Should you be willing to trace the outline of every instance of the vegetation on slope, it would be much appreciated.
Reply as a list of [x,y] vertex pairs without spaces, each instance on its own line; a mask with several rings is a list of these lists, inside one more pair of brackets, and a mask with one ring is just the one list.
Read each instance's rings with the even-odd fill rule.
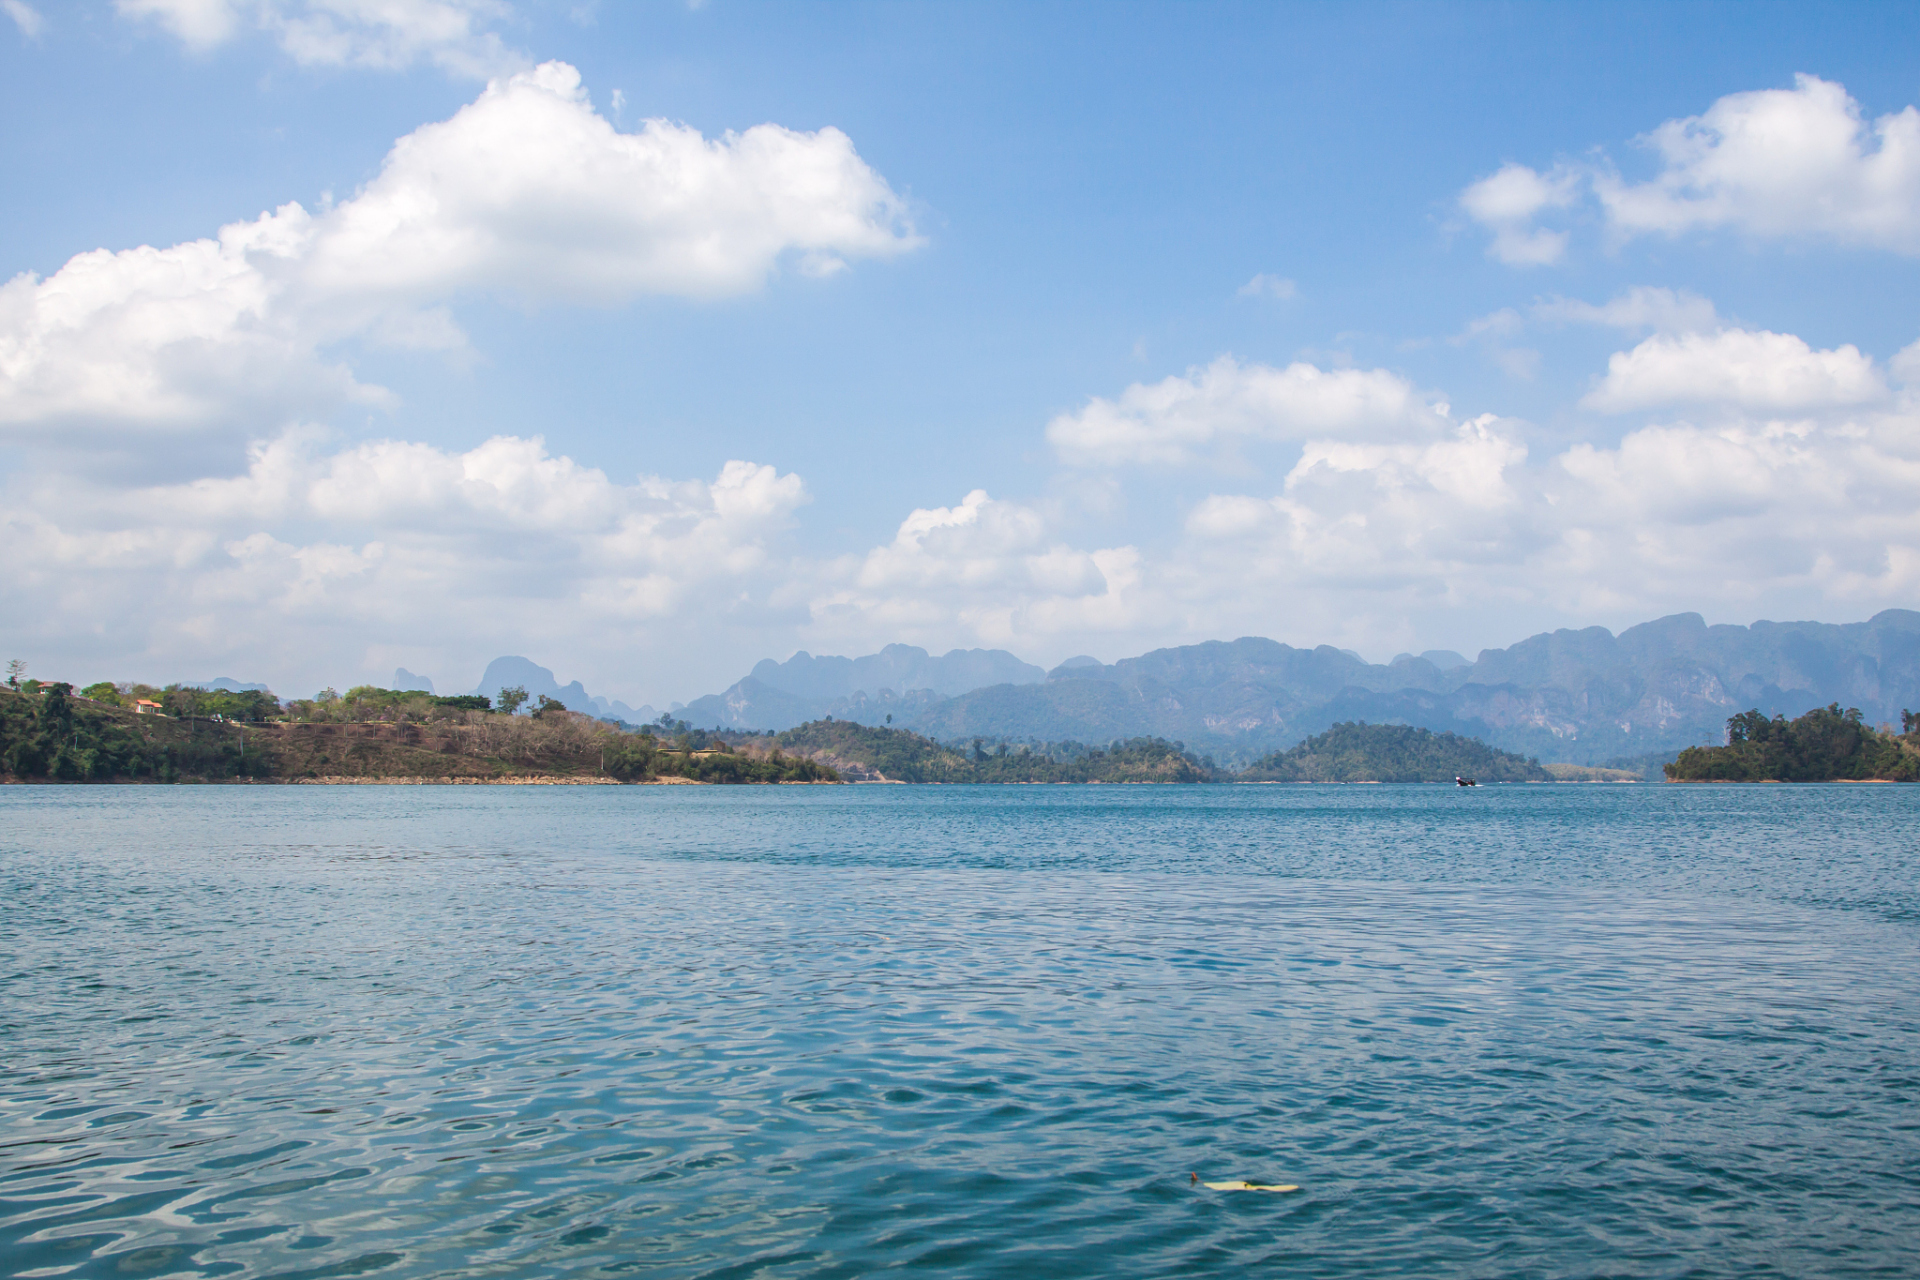
[[946,746],[913,732],[823,719],[777,734],[771,740],[784,750],[802,753],[859,779],[866,775],[890,781],[925,783],[1194,783],[1216,780],[1217,773],[1211,761],[1195,758],[1178,744],[1150,738],[1134,739],[1099,748],[1076,743],[1014,745],[1001,742],[989,751],[982,739],[965,748]]
[[11,777],[73,781],[218,779],[265,776],[272,766],[245,729],[215,721],[144,716],[74,697],[69,684],[29,682],[27,689],[0,688],[0,773]]
[[1687,782],[1816,782],[1850,780],[1920,781],[1920,714],[1902,712],[1903,732],[1898,736],[1865,725],[1860,710],[1835,703],[1790,721],[1777,715],[1771,719],[1754,709],[1727,720],[1727,746],[1688,748],[1665,768],[1669,780]]
[[[28,681],[0,689],[0,775],[17,780],[91,781],[284,780],[405,778],[490,780],[532,777],[610,778],[625,781],[675,779],[716,783],[838,782],[831,767],[749,742],[737,744],[678,725],[670,738],[649,728],[633,733],[572,712],[548,698],[531,716],[489,711],[487,698],[441,698],[369,687],[283,707],[270,693],[209,691],[183,687],[91,686],[90,696],[73,696],[70,685]],[[141,700],[162,706],[157,714],[137,714],[130,708]]]
[[1499,750],[1475,739],[1403,725],[1344,722],[1285,751],[1262,757],[1239,776],[1247,781],[1326,782],[1451,782],[1458,776],[1481,782],[1550,781],[1552,776],[1535,761]]

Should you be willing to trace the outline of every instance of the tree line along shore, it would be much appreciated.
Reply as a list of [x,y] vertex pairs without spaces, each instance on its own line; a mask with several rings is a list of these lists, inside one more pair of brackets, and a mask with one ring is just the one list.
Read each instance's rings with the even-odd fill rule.
[[[1453,782],[1459,776],[1483,783],[1630,779],[1624,772],[1547,765],[1453,734],[1396,724],[1345,723],[1234,770],[1158,737],[1109,742],[941,743],[910,731],[826,718],[777,733],[695,728],[668,715],[645,727],[598,720],[511,687],[494,696],[443,696],[365,686],[284,702],[268,692],[100,683],[75,691],[70,684],[16,678],[0,688],[0,779],[10,782],[641,783],[768,784],[862,782],[947,783]],[[1761,781],[1920,780],[1920,716],[1906,714],[1900,734],[1873,728],[1836,704],[1791,721],[1749,712],[1731,719],[1727,746],[1690,748],[1665,768],[1672,781]]]

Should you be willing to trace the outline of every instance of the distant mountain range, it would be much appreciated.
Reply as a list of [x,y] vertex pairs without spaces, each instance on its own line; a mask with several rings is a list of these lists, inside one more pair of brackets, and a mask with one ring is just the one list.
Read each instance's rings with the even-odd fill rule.
[[693,725],[782,729],[829,716],[878,726],[891,716],[905,723],[929,712],[942,703],[984,688],[1015,688],[1045,684],[1049,673],[1002,650],[954,650],[936,658],[920,647],[893,644],[876,654],[854,659],[830,656],[815,657],[803,651],[783,663],[762,659],[747,676],[722,693],[696,699],[676,714]]
[[1669,754],[1689,745],[1722,741],[1727,716],[1751,708],[1792,717],[1831,702],[1860,707],[1870,723],[1897,722],[1903,709],[1920,707],[1920,612],[1890,609],[1861,624],[1777,623],[1709,627],[1698,614],[1678,614],[1613,634],[1599,627],[1542,634],[1471,660],[1447,651],[1400,655],[1385,665],[1327,646],[1302,650],[1259,637],[1170,648],[1109,664],[1077,657],[1046,673],[1001,650],[957,650],[938,658],[902,644],[858,660],[799,654],[785,663],[763,661],[726,692],[697,699],[678,714],[693,724],[778,730],[825,716],[909,728],[940,740],[1096,741],[1155,734],[1234,763],[1287,748],[1344,720],[1405,724],[1468,736],[1541,760],[1585,764]]
[[[648,704],[635,709],[621,702],[589,695],[578,680],[562,687],[553,672],[520,656],[504,656],[491,661],[473,693],[495,698],[502,688],[521,687],[536,701],[542,695],[553,697],[571,710],[603,719],[638,725],[653,721],[660,714]],[[410,677],[419,684],[402,685],[400,679],[411,675],[402,669],[396,673],[396,687],[422,687],[432,693],[432,683],[421,677]]]

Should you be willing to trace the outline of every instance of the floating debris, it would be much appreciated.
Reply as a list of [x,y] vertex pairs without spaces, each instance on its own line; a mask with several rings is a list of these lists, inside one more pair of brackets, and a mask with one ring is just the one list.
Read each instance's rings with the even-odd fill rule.
[[1299,1186],[1292,1184],[1262,1184],[1241,1180],[1211,1181],[1201,1183],[1197,1174],[1190,1174],[1191,1180],[1211,1190],[1228,1191],[1293,1192],[1299,1190]]

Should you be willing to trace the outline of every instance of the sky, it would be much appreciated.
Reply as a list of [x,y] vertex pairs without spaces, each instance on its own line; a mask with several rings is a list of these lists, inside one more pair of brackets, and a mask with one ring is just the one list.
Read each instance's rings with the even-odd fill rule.
[[1251,634],[1367,655],[1504,646],[1535,632],[1701,612],[1709,622],[1854,621],[1920,602],[1920,17],[1915,5],[745,4],[735,0],[0,0],[0,646],[46,679],[265,681],[287,697],[423,672],[444,692],[470,689],[491,657],[521,653],[607,697],[665,705],[724,688],[764,656],[871,652],[888,643],[1006,649],[1041,665]]

